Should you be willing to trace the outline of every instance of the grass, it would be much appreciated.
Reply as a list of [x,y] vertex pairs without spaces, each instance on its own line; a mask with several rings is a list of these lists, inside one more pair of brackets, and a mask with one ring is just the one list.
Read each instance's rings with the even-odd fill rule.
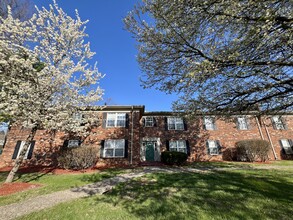
[[[102,172],[97,173],[85,174],[69,174],[55,175],[51,173],[38,173],[17,174],[15,178],[15,182],[24,182],[36,184],[41,184],[42,186],[38,188],[28,190],[14,194],[9,195],[5,196],[0,196],[0,206],[9,204],[20,201],[40,195],[42,195],[58,191],[72,188],[99,181],[103,179],[112,177],[123,171],[115,169],[110,169]],[[0,184],[4,182],[9,172],[0,172]]]
[[116,187],[110,192],[104,195],[99,195],[64,203],[46,210],[30,214],[20,219],[135,219],[291,219],[293,211],[293,170],[285,168],[293,165],[293,161],[284,163],[278,164],[279,163],[268,164],[272,167],[284,166],[285,170],[281,171],[273,168],[267,169],[258,169],[259,165],[240,163],[195,163],[190,166],[197,168],[224,168],[220,170],[213,169],[203,172],[191,173],[159,173],[149,174],[143,177],[135,179],[128,183],[121,184]]

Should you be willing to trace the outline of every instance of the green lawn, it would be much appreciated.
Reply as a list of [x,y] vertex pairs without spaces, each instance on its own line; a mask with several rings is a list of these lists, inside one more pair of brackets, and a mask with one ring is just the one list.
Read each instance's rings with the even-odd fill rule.
[[[79,186],[99,181],[103,179],[112,177],[124,171],[116,169],[109,169],[102,172],[93,173],[87,174],[73,174],[55,175],[51,173],[39,173],[17,174],[14,181],[19,182],[26,182],[36,184],[41,184],[42,186],[38,188],[32,189],[17,193],[6,196],[0,196],[0,206],[13,203],[18,202],[25,199],[34,197],[40,195],[46,194],[57,191],[68,189]],[[0,172],[0,184],[4,182],[9,172]]]
[[[190,167],[199,168],[221,168],[221,170],[214,169],[210,169],[204,172],[192,173],[162,173],[150,174],[144,177],[136,179],[128,183],[117,186],[113,191],[106,194],[76,200],[53,207],[47,210],[31,214],[20,219],[177,219],[292,219],[293,209],[293,161],[288,162],[272,163],[269,169],[258,168],[265,165],[238,163],[194,163]],[[284,170],[279,169],[280,166],[284,166]]]

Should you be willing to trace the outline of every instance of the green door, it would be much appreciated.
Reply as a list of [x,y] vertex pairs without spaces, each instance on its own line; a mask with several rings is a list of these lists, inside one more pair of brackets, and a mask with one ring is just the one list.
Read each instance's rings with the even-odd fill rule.
[[154,149],[154,143],[152,142],[147,142],[146,145],[146,161],[154,161],[154,152],[155,154]]

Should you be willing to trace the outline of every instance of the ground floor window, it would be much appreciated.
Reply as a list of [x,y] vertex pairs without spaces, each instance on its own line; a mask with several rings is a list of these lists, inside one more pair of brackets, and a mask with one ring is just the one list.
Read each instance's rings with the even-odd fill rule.
[[290,139],[281,139],[280,142],[281,146],[283,149],[286,155],[287,154],[293,154],[293,141]]
[[[13,154],[12,159],[17,159],[19,156],[25,144],[25,141],[17,141],[17,143]],[[29,146],[28,150],[27,150],[25,155],[24,158],[25,159],[31,159],[35,143],[35,141],[32,141]]]
[[169,144],[169,150],[172,151],[182,152],[187,153],[186,141],[184,140],[177,140],[175,141],[170,141]]
[[209,155],[218,155],[220,152],[220,144],[218,140],[207,140],[207,150]]
[[125,140],[123,139],[107,139],[109,140],[105,140],[103,153],[103,157],[108,158],[119,158],[124,157],[125,153]]

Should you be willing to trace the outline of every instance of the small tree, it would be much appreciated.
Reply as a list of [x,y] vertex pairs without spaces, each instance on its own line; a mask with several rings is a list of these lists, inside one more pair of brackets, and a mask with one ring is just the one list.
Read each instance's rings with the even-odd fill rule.
[[84,25],[88,22],[82,22],[76,10],[76,19],[74,19],[68,16],[55,2],[48,10],[44,8],[41,10],[37,8],[37,12],[27,21],[22,21],[13,18],[9,8],[7,19],[0,18],[0,70],[1,74],[0,83],[1,87],[0,96],[1,100],[0,105],[0,110],[1,114],[10,116],[14,122],[20,123],[24,126],[29,127],[31,131],[27,138],[24,146],[6,180],[6,182],[11,182],[14,176],[22,162],[37,129],[42,128],[52,130],[59,130],[75,132],[83,132],[88,126],[80,126],[80,121],[71,116],[87,106],[96,104],[101,98],[103,91],[98,84],[102,76],[97,70],[96,65],[90,66],[87,62],[95,55],[90,49],[90,43],[85,43],[83,39],[87,36]]

